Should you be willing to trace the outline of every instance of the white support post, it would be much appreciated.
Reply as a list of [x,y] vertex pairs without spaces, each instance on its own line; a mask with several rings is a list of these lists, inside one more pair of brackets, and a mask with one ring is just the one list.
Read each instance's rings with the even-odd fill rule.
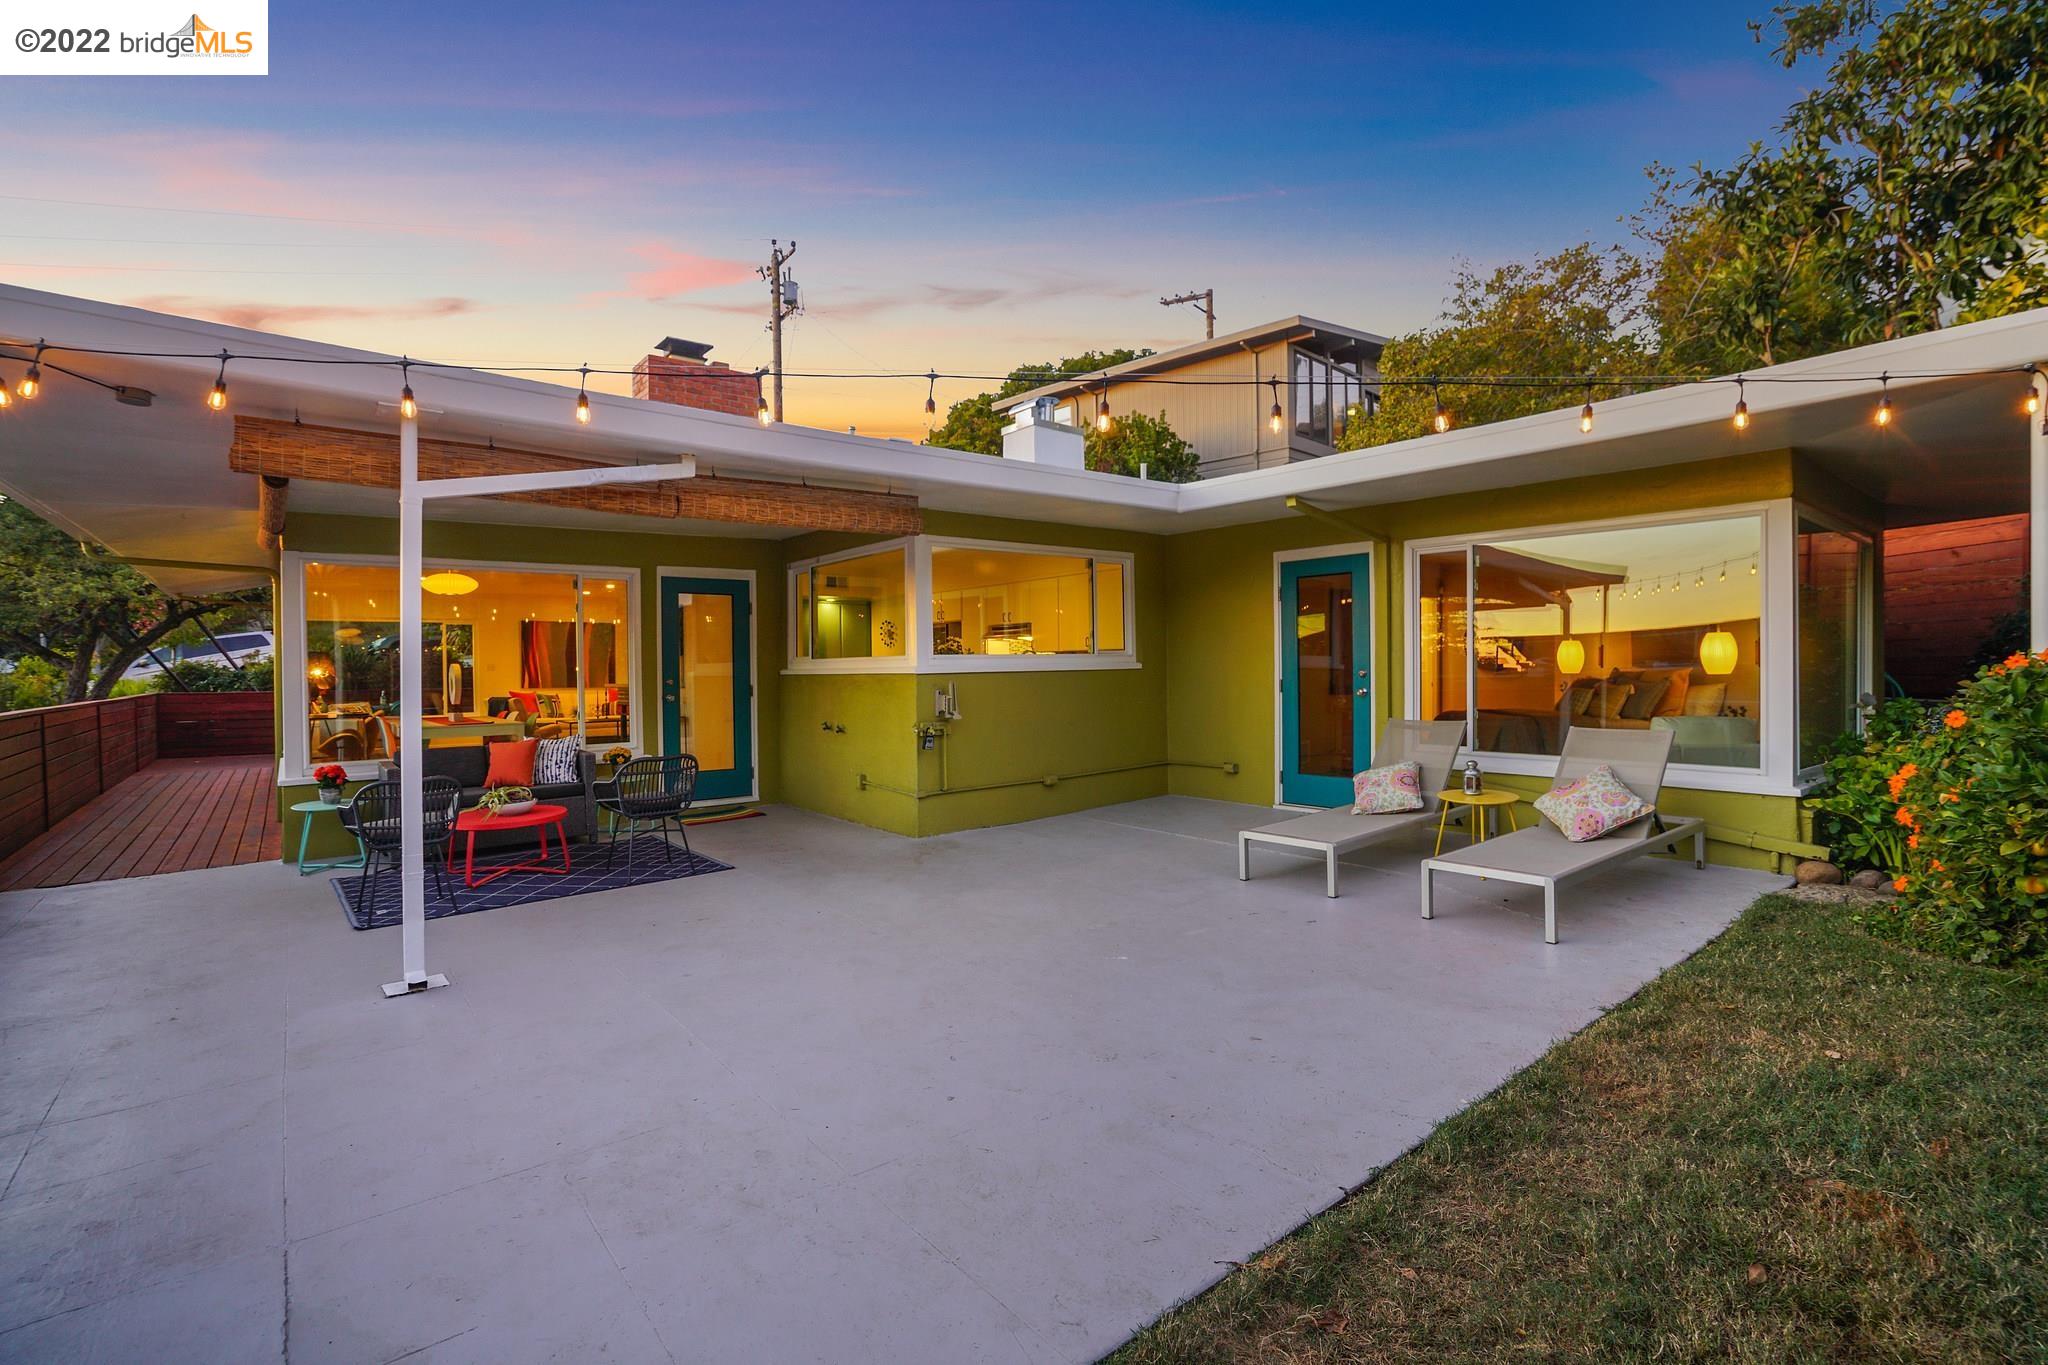
[[418,425],[416,417],[401,417],[399,515],[400,543],[398,592],[400,607],[400,753],[402,844],[401,871],[403,978],[382,987],[387,998],[448,985],[445,975],[429,974],[426,967],[423,815],[424,744],[423,709],[424,635],[421,579],[423,570],[423,502],[418,475]]
[[2037,652],[2048,649],[2048,370],[2037,368],[2031,382],[2040,410],[2038,415],[2029,417],[2029,494],[2030,650]]
[[[546,490],[667,481],[695,477],[695,458],[686,456],[661,465],[595,466],[517,475],[493,475],[427,480],[418,478],[418,419],[401,416],[399,512],[400,690],[400,770],[403,841],[401,874],[403,978],[382,987],[386,997],[407,995],[450,984],[445,974],[427,972],[425,947],[424,750],[424,639],[422,597],[424,503],[435,498],[481,497]],[[579,577],[577,624],[580,651],[582,613]],[[584,708],[579,676],[579,728]]]

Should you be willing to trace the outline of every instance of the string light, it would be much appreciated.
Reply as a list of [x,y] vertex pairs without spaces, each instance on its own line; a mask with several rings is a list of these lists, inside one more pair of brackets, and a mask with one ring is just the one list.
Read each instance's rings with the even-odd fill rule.
[[759,424],[765,427],[771,424],[772,419],[770,411],[765,395],[757,396],[756,418]]
[[1273,434],[1281,434],[1284,424],[1284,414],[1279,395],[1277,377],[1269,381],[1273,400],[1269,416],[1269,428]]
[[1592,431],[1594,422],[1593,393],[1593,386],[1589,380],[1586,390],[1586,400],[1580,414],[1579,425],[1582,434],[1588,434]]
[[587,378],[589,371],[587,365],[580,369],[579,391],[575,406],[575,420],[580,424],[590,424],[592,414],[587,394]]
[[41,381],[41,367],[40,362],[46,346],[39,339],[34,358],[16,387],[16,394],[23,399],[33,399],[39,391]]
[[1433,430],[1439,434],[1447,432],[1451,426],[1451,415],[1444,405],[1436,381],[1431,381],[1431,388],[1435,403],[1435,408],[1432,423]]
[[1737,431],[1746,431],[1750,424],[1750,415],[1746,399],[1745,380],[1739,376],[1736,381],[1738,389],[1738,399],[1733,416],[1733,425]]
[[928,418],[936,415],[936,408],[935,389],[937,377],[936,370],[927,373],[928,383],[928,394],[924,406],[924,411]]
[[207,395],[206,404],[209,409],[215,412],[224,411],[228,402],[228,393],[225,381],[225,368],[228,358],[228,354],[224,349],[221,356],[221,363],[216,382]]
[[1099,394],[1095,422],[1098,432],[1107,433],[1111,430],[1112,421],[1107,396],[1107,385],[1105,384]]
[[413,391],[409,383],[409,363],[401,361],[402,387],[399,403],[399,411],[404,420],[416,420],[418,413],[418,405]]
[[12,394],[4,383],[0,381],[0,411],[8,408],[13,402]]
[[1893,416],[1893,410],[1888,394],[1888,373],[1881,377],[1881,395],[1879,404],[1874,414],[1874,420],[1877,426],[1884,428],[1890,426]]

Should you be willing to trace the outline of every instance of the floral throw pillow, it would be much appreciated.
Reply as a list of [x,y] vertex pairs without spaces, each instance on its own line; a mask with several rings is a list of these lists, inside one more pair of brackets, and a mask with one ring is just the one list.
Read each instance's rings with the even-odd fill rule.
[[1419,762],[1407,761],[1367,770],[1354,775],[1354,799],[1353,814],[1393,813],[1423,809],[1425,805],[1420,786]]
[[1609,832],[1652,814],[1655,808],[1632,792],[1614,773],[1609,765],[1602,764],[1583,776],[1551,790],[1534,801],[1534,807],[1572,842],[1582,842],[1600,838]]

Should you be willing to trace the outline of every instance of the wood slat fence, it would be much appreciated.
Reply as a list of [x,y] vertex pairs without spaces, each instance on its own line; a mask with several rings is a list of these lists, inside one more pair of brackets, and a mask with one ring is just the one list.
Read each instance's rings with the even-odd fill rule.
[[8,856],[110,788],[161,758],[274,753],[272,693],[151,694],[0,714],[0,859]]

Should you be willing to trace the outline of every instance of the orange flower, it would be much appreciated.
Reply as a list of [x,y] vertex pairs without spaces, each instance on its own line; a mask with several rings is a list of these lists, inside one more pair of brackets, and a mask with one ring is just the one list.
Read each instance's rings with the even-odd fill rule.
[[1906,783],[1920,771],[1915,763],[1907,762],[1887,780],[1892,799],[1897,802],[1901,799]]
[[1930,859],[1930,865],[1933,870],[1938,872],[1946,870],[1944,864],[1938,859]]
[[2031,661],[2030,656],[2024,651],[2016,651],[2003,661],[2003,666],[2007,669],[2015,669],[2027,666]]
[[1920,844],[1920,834],[1917,830],[1908,836],[1907,847],[1911,850],[1917,850]]
[[1908,883],[1908,877],[1902,874],[1896,877],[1892,883],[1892,888],[1897,892],[1903,892],[1907,889]]
[[1895,812],[1895,820],[1900,826],[1911,828],[1918,828],[1913,813],[1909,807],[1901,806]]
[[1960,709],[1952,709],[1944,717],[1944,724],[1951,729],[1961,729],[1967,722],[1966,713]]

